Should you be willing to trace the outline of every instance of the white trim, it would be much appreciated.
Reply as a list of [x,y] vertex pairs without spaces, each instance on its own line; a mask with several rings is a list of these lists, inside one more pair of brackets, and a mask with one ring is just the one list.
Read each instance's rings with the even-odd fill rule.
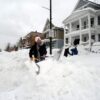
[[90,20],[90,14],[88,14],[88,19],[89,31],[89,47],[91,50],[91,29],[90,31],[91,28],[90,23],[91,25]]
[[91,2],[89,3],[92,4],[96,6],[100,7],[100,4],[99,3]]
[[66,43],[66,35],[65,37],[66,31],[66,25],[64,25],[64,46]]

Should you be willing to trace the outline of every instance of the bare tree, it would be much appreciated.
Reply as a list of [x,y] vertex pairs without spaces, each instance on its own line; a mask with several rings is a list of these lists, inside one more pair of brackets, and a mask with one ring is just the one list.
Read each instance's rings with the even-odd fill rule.
[[5,49],[5,51],[10,51],[10,43],[8,43]]

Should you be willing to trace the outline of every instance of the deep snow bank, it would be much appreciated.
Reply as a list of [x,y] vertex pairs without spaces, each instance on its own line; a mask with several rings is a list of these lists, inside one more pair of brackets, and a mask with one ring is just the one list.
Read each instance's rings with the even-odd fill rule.
[[100,78],[99,80],[100,74],[100,61],[99,63],[100,55],[94,53],[94,54],[86,52],[80,47],[79,51],[81,51],[78,56],[61,57],[61,58],[63,58],[58,61],[51,57],[42,62],[38,63],[41,67],[40,74],[37,76],[31,72],[29,66],[26,66],[25,61],[29,60],[28,55],[28,50],[21,50],[17,52],[14,52],[10,53],[4,52],[0,53],[0,100],[99,100],[100,98],[100,88],[99,83],[100,85]]

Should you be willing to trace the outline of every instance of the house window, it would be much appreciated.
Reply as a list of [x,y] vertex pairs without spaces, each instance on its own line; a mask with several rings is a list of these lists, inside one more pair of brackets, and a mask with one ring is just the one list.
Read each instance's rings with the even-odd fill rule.
[[67,33],[71,30],[67,29],[65,30],[65,34],[69,34]]
[[55,48],[56,46],[57,41],[52,41],[52,47]]
[[54,30],[54,39],[56,36],[56,30]]
[[79,30],[79,25],[77,25],[77,30]]
[[68,44],[68,38],[66,38],[66,44]]
[[100,41],[100,34],[98,34],[98,41]]
[[91,18],[90,22],[91,20],[91,27],[95,26],[94,25],[94,18]]
[[87,40],[86,36],[85,38],[84,36],[84,42],[88,41]]
[[100,25],[100,16],[98,16],[98,25]]
[[95,39],[95,35],[92,35],[91,37],[94,41]]
[[49,33],[50,32],[46,33],[46,38],[49,38]]
[[84,21],[84,29],[86,29],[86,21]]

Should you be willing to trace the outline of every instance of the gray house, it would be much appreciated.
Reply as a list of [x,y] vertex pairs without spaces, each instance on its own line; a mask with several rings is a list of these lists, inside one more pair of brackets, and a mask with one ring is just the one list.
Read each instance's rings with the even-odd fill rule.
[[[53,24],[52,25],[52,44],[53,48],[59,48],[63,47],[64,43],[64,29],[60,27],[58,27]],[[44,40],[49,47],[50,40],[49,42],[49,37],[50,33],[49,35],[50,31],[50,22],[48,18],[47,20],[42,33],[44,34],[44,38],[46,38]]]

